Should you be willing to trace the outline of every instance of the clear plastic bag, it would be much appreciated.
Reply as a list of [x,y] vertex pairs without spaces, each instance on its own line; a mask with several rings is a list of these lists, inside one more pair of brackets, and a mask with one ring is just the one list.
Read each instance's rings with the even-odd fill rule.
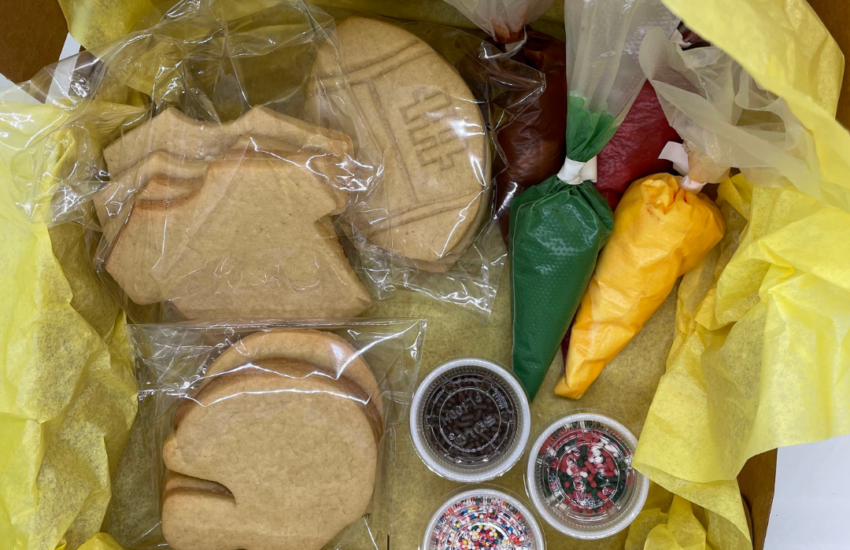
[[[207,320],[242,318],[347,318],[364,312],[374,298],[384,299],[397,287],[411,288],[489,316],[506,254],[493,221],[491,169],[493,150],[484,99],[476,98],[454,67],[466,54],[487,60],[497,50],[465,32],[435,25],[409,29],[426,42],[388,22],[358,17],[343,22],[339,34],[329,14],[300,2],[284,2],[256,11],[231,0],[198,3],[182,0],[160,17],[148,17],[149,27],[42,73],[34,81],[6,96],[44,97],[67,109],[68,119],[56,130],[34,141],[20,160],[37,176],[21,183],[26,196],[20,201],[32,216],[45,216],[54,223],[76,221],[102,234],[94,266],[134,321]],[[400,47],[397,57],[369,69],[344,65],[347,58],[358,64],[369,56],[373,31],[382,33],[384,53]],[[46,171],[60,158],[60,168]]]
[[565,5],[565,19],[567,26],[567,57],[569,93],[567,155],[569,159],[578,163],[586,163],[592,160],[609,141],[625,117],[645,79],[638,60],[641,42],[651,28],[660,27],[665,36],[672,35],[680,20],[667,9],[660,0],[633,0],[625,3],[620,0],[568,0]]
[[[33,181],[22,182],[29,194],[22,202],[31,214],[57,223],[76,221],[101,234],[94,258],[95,268],[134,319],[343,318],[358,315],[371,304],[372,294],[352,269],[333,224],[360,195],[374,185],[382,172],[381,155],[368,132],[352,136],[310,122],[307,100],[326,89],[316,86],[311,71],[320,51],[325,66],[339,68],[338,51],[330,38],[335,22],[326,13],[302,3],[284,2],[240,18],[233,2],[201,3],[181,1],[150,27],[47,70],[31,82],[4,94],[35,96],[48,89],[48,100],[66,110],[67,119],[59,128],[34,140],[17,161],[32,164]],[[360,110],[356,103],[326,102],[335,119],[359,129]],[[339,72],[323,82],[328,89],[346,90],[347,80]],[[59,165],[48,174],[41,166]]]
[[532,23],[544,14],[554,0],[445,0],[450,4],[454,6],[479,27],[499,42],[506,44],[522,41],[524,25]]
[[839,208],[850,209],[843,199],[843,193],[831,194],[821,175],[813,138],[792,112],[785,101],[764,89],[731,57],[716,47],[695,48],[683,50],[656,29],[646,35],[640,50],[640,63],[647,77],[655,88],[668,120],[685,141],[691,179],[704,183],[719,183],[725,179],[730,167],[739,169],[750,182],[758,185],[774,187],[791,183],[803,192]]
[[[494,121],[487,102],[490,87],[481,87],[479,71],[467,69],[475,64],[495,67],[511,61],[499,59],[496,47],[462,30],[431,24],[403,22],[368,17],[345,10],[331,10],[339,22],[335,36],[351,89],[335,89],[326,81],[337,78],[337,73],[327,67],[320,52],[313,73],[324,93],[312,94],[311,109],[315,120],[353,136],[373,134],[385,158],[380,184],[360,194],[341,219],[341,226],[358,252],[359,270],[369,277],[381,298],[399,287],[426,293],[434,298],[463,306],[485,317],[491,312],[506,254],[493,213],[492,157],[495,145],[492,136],[493,126],[507,121]],[[364,111],[363,127],[348,127],[334,115],[332,102],[346,104],[355,100]]]
[[131,325],[128,330],[135,349],[141,407],[131,442],[120,466],[116,483],[140,470],[149,472],[148,485],[136,488],[137,500],[126,502],[127,510],[115,510],[105,528],[127,549],[156,548],[166,542],[172,550],[191,550],[221,543],[234,548],[384,548],[392,529],[392,489],[397,426],[402,422],[417,378],[424,336],[425,320],[383,320],[379,321],[244,324],[240,325]]

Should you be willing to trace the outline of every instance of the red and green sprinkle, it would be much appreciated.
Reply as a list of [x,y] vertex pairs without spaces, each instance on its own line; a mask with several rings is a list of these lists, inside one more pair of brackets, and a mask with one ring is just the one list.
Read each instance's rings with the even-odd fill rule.
[[618,504],[628,492],[629,487],[634,484],[634,472],[631,467],[632,453],[619,437],[605,426],[594,421],[578,421],[558,426],[536,452],[535,477],[545,505],[559,515],[581,521],[603,520],[619,511]]

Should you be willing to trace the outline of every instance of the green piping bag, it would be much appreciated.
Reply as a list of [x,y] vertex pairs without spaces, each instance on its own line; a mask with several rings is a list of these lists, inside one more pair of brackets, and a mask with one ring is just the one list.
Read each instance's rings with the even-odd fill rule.
[[567,158],[560,172],[517,196],[511,204],[509,248],[511,259],[513,322],[513,368],[531,399],[535,396],[570,324],[593,272],[598,254],[613,230],[613,215],[607,203],[592,184],[596,178],[596,157],[614,135],[644,82],[638,56],[640,43],[650,28],[660,26],[669,37],[680,21],[658,0],[565,0],[569,94],[567,108]]

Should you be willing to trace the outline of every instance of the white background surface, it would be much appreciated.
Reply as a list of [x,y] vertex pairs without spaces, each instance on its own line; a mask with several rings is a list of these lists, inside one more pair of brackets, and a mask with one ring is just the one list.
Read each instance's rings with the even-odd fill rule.
[[850,435],[828,441],[778,449],[775,493],[764,550],[815,550],[850,549],[850,466]]

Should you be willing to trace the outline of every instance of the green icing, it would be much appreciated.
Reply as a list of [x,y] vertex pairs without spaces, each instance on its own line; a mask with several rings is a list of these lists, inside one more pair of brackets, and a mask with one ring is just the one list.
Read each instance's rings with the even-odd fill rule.
[[530,398],[534,398],[569,326],[594,269],[598,253],[613,230],[613,214],[607,202],[589,181],[576,185],[566,184],[554,176],[544,182],[525,191],[512,201],[510,219],[510,243],[512,278],[513,334],[514,340],[512,360],[514,371],[522,382]]
[[587,162],[600,153],[616,132],[615,117],[606,111],[592,112],[585,107],[586,101],[582,96],[570,94],[568,98],[567,121],[567,157],[572,160],[580,162]]

